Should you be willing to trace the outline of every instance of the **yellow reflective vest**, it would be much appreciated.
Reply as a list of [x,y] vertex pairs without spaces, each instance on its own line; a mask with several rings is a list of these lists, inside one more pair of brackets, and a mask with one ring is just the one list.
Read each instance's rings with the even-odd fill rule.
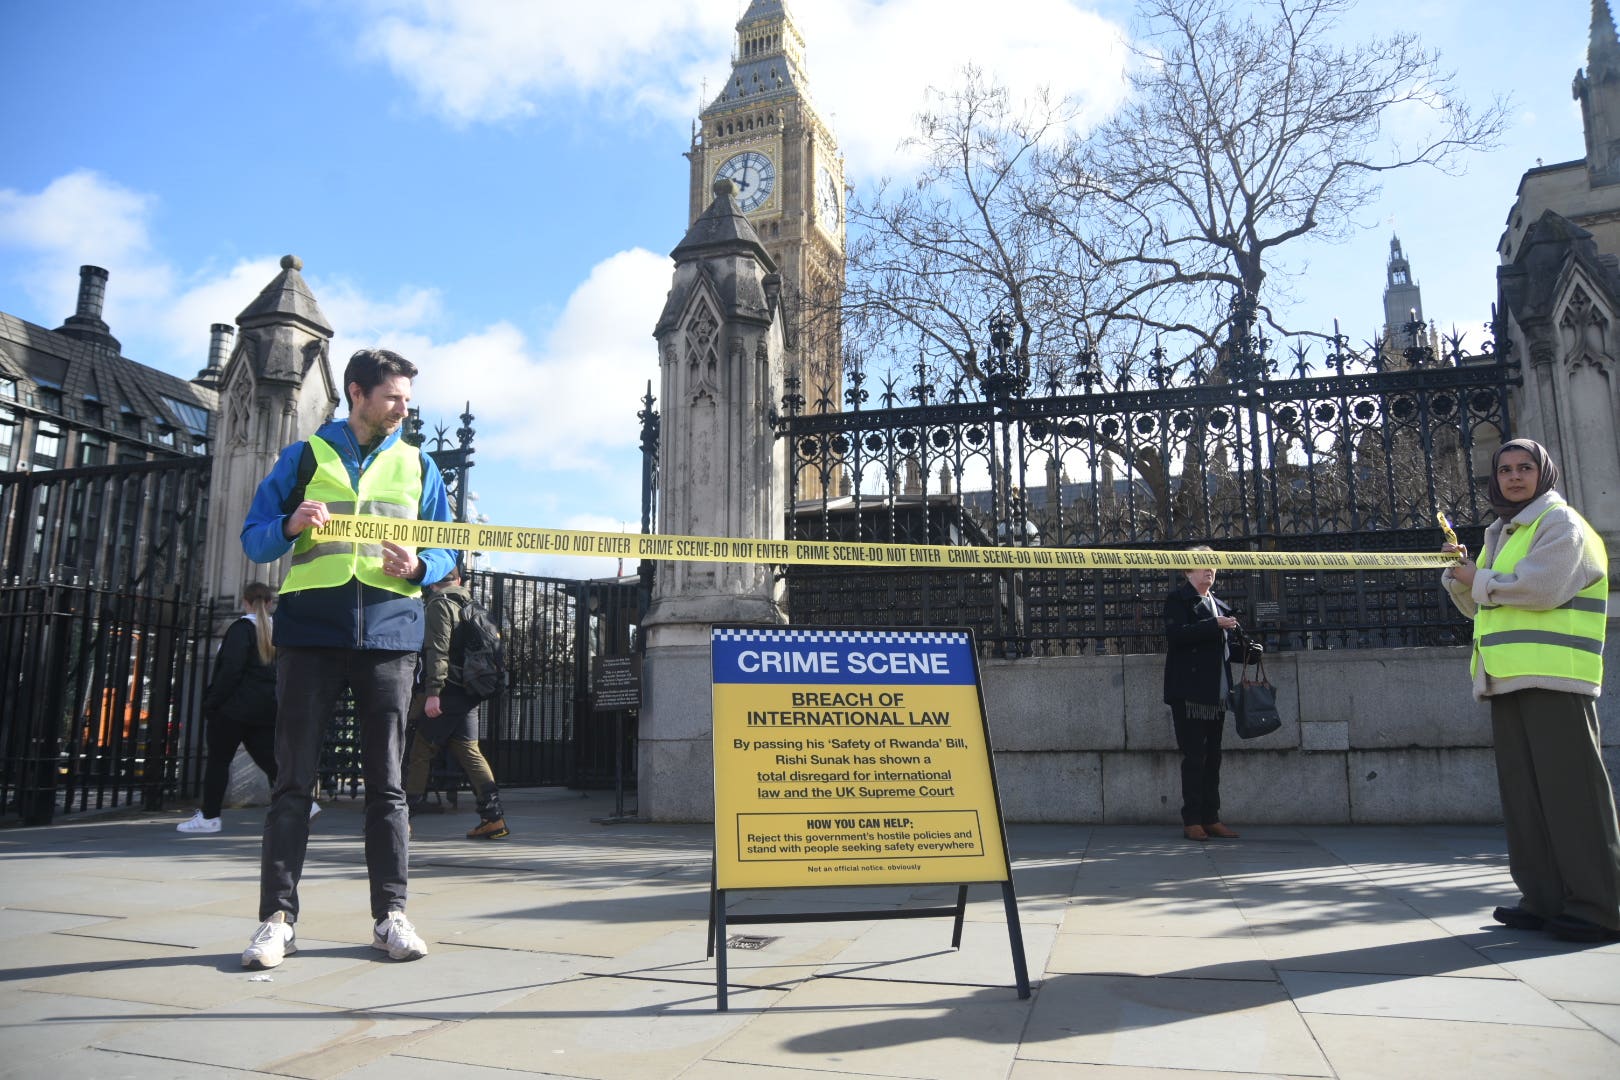
[[[370,515],[411,520],[419,515],[422,490],[420,451],[402,440],[379,452],[360,476],[358,493],[351,484],[348,471],[336,448],[317,435],[308,440],[317,465],[305,488],[305,498],[325,503],[331,513]],[[279,589],[283,593],[336,587],[356,578],[364,584],[406,596],[420,595],[418,585],[384,573],[382,541],[356,542],[318,539],[312,529],[305,529],[295,540],[290,571]]]
[[[1475,616],[1472,672],[1482,661],[1489,677],[1501,679],[1530,676],[1558,677],[1599,685],[1602,680],[1602,655],[1606,626],[1607,576],[1602,576],[1560,607],[1548,610],[1532,610],[1504,605],[1479,608]],[[1489,568],[1498,573],[1510,573],[1528,551],[1545,512],[1530,525],[1516,530],[1496,553]],[[1585,534],[1585,543],[1595,546],[1606,566],[1606,550],[1600,537],[1580,515],[1573,515]]]

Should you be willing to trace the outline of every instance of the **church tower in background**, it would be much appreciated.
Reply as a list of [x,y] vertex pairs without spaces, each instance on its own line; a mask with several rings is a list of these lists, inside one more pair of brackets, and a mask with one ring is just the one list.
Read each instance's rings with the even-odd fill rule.
[[1420,288],[1413,277],[1409,262],[1404,255],[1398,236],[1391,236],[1390,253],[1386,271],[1386,285],[1383,296],[1384,318],[1384,340],[1397,349],[1403,349],[1414,344],[1412,332],[1406,328],[1412,323],[1422,324],[1424,320]]
[[737,25],[732,68],[722,89],[699,115],[690,152],[689,226],[711,204],[715,180],[729,177],[738,187],[737,202],[780,272],[787,323],[788,371],[798,376],[806,410],[839,410],[842,399],[842,343],[838,310],[844,281],[844,174],[835,136],[811,104],[805,62],[805,44],[784,0],[751,0]]

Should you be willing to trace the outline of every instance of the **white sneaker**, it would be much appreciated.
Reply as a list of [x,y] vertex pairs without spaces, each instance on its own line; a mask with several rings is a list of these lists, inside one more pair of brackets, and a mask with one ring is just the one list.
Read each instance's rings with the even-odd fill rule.
[[391,911],[386,918],[375,925],[372,944],[373,948],[387,952],[391,959],[403,961],[421,958],[427,954],[427,946],[402,911]]
[[294,926],[286,921],[285,913],[278,911],[260,925],[242,956],[242,965],[246,968],[258,967],[267,969],[278,966],[286,955],[296,952]]
[[176,827],[178,832],[192,834],[209,834],[221,832],[221,819],[217,817],[211,818],[205,817],[200,809],[194,813],[193,817],[181,823]]
[[309,818],[312,819],[318,815],[322,811],[319,803],[312,800],[309,812]]

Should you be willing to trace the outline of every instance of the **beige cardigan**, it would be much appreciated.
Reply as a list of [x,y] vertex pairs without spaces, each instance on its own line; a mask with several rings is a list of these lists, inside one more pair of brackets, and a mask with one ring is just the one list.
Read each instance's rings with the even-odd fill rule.
[[[1598,551],[1588,544],[1578,515],[1553,489],[1523,508],[1509,523],[1498,520],[1487,528],[1472,588],[1455,579],[1451,567],[1442,572],[1441,582],[1456,607],[1471,620],[1480,606],[1510,606],[1533,610],[1546,610],[1559,607],[1595,581],[1608,575],[1607,564]],[[1597,697],[1600,688],[1584,681],[1548,676],[1523,676],[1506,679],[1490,678],[1480,664],[1472,677],[1476,700],[1529,688],[1551,689]],[[1510,573],[1500,573],[1485,568],[1513,532],[1534,522],[1547,510],[1530,547]]]

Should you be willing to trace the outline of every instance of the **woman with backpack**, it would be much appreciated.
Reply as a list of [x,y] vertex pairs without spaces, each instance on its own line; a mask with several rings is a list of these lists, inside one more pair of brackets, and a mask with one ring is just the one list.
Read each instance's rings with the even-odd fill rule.
[[481,823],[465,835],[470,839],[501,839],[509,836],[495,778],[479,747],[477,707],[481,700],[464,685],[462,668],[466,657],[466,634],[456,632],[467,623],[471,594],[464,585],[461,567],[458,563],[444,579],[428,587],[425,602],[426,620],[420,690],[410,709],[414,729],[405,786],[409,808],[413,816],[422,810],[432,761],[447,745],[473,788]]
[[265,583],[251,582],[242,591],[243,614],[226,631],[215,662],[213,675],[204,697],[202,709],[206,724],[206,756],[202,804],[193,817],[177,826],[179,833],[210,834],[221,831],[220,815],[230,770],[238,745],[243,746],[274,787],[277,771],[275,756],[276,676],[270,607],[276,595]]

